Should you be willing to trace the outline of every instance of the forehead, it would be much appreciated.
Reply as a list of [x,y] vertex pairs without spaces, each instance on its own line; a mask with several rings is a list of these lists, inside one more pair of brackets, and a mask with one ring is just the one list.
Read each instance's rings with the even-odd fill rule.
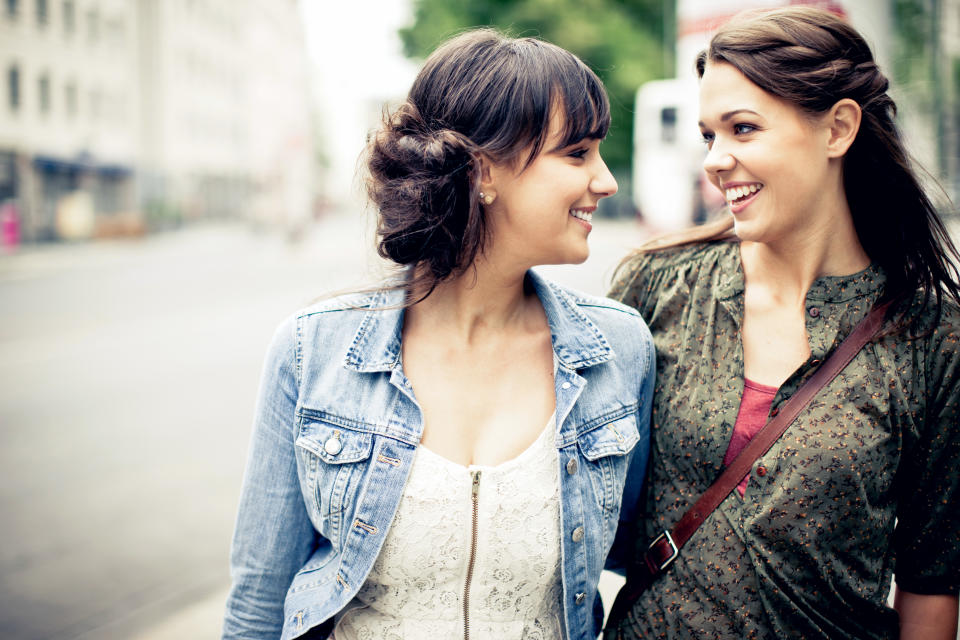
[[699,92],[700,96],[700,120],[705,123],[718,119],[724,114],[743,109],[753,110],[762,116],[774,116],[798,110],[787,102],[763,90],[732,65],[722,62],[708,62],[700,82]]

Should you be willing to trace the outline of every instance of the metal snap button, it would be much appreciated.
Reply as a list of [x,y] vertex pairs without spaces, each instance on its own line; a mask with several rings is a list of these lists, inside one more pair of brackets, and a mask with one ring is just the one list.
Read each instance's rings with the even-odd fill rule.
[[574,542],[581,542],[584,537],[584,531],[583,527],[578,527],[573,530],[571,537]]
[[565,382],[561,384],[561,389],[568,389],[572,386],[570,382]]
[[756,472],[757,476],[762,477],[764,477],[767,473],[767,469],[765,466],[761,465],[757,467]]
[[582,593],[577,593],[575,596],[575,603],[579,605],[579,604],[583,604],[585,600],[585,594],[581,592]]
[[813,359],[810,364],[813,366],[818,366],[821,362],[821,360],[819,359]]
[[576,458],[572,458],[566,463],[566,468],[567,472],[571,475],[575,474],[578,470],[578,463]]
[[816,318],[820,316],[821,312],[821,310],[817,307],[813,307],[809,308],[808,313],[812,318]]
[[340,453],[342,449],[342,444],[339,431],[334,431],[333,435],[329,438],[328,438],[324,444],[324,449],[329,455],[334,456]]

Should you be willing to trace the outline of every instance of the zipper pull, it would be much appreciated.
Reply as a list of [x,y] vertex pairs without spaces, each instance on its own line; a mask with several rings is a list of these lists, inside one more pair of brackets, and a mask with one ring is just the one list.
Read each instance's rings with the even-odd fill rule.
[[478,497],[479,488],[481,471],[477,470],[472,473],[472,488],[471,490],[473,499],[476,500]]

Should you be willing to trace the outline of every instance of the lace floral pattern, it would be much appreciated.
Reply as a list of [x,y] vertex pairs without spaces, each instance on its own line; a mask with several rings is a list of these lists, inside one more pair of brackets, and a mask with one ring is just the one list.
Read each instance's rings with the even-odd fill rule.
[[464,632],[464,591],[470,559],[472,525],[472,473],[479,471],[477,542],[469,594],[469,621],[471,637],[546,640],[562,639],[558,464],[552,417],[546,429],[528,449],[513,459],[495,467],[459,465],[419,446],[401,502],[380,554],[353,603],[339,617],[335,632],[336,640],[357,640],[461,637]]

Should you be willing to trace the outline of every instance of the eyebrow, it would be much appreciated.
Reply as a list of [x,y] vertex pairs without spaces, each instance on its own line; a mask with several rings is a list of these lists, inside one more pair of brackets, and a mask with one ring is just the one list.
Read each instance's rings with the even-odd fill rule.
[[[747,113],[752,114],[759,117],[760,114],[750,109],[742,108],[726,112],[720,116],[720,121],[725,122],[729,120],[735,116],[742,113]],[[702,120],[697,123],[701,127],[706,127]]]

